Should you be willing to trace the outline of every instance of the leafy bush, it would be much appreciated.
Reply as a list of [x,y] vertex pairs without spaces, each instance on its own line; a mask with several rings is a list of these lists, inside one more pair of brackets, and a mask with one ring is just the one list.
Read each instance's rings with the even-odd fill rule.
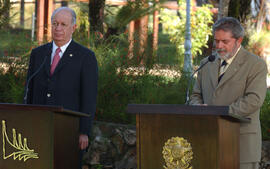
[[0,102],[18,103],[22,103],[23,94],[28,62],[28,57],[31,51],[31,48],[36,44],[31,41],[30,36],[30,32],[18,30],[2,30],[0,33],[0,39],[2,40],[0,44]]
[[9,15],[6,14],[9,14],[9,11],[11,7],[11,5],[10,0],[0,0],[0,29],[7,27],[8,27],[8,23],[10,18]]
[[261,127],[263,140],[270,140],[270,92],[268,89],[267,93],[264,103],[261,109],[260,117],[261,123]]
[[[179,6],[180,8],[177,13],[174,11],[166,9],[162,9],[160,15],[162,24],[163,24],[164,33],[168,33],[170,37],[171,42],[175,44],[176,44],[179,57],[183,60],[184,58],[184,54],[185,50],[184,46],[185,38],[185,34],[186,12],[186,4],[184,0],[178,0],[179,2]],[[194,57],[198,55],[198,54],[202,55],[202,47],[207,47],[207,42],[211,33],[211,29],[210,24],[214,23],[213,22],[212,12],[210,11],[211,5],[205,5],[195,10],[191,10],[191,35],[192,47],[191,52]]]
[[[184,103],[184,91],[186,83],[185,83],[177,77],[156,76],[151,74],[150,70],[152,66],[142,65],[138,68],[138,63],[128,59],[127,55],[128,43],[126,34],[122,34],[118,36],[111,37],[111,41],[101,42],[96,46],[95,35],[90,36],[90,39],[86,38],[84,33],[80,34],[77,32],[74,38],[84,45],[89,47],[95,52],[99,66],[99,74],[98,95],[97,104],[96,119],[106,121],[121,123],[135,123],[135,116],[126,113],[126,108],[128,103],[172,103],[179,104]],[[36,44],[32,44],[30,39],[27,40],[19,38],[26,36],[22,33],[21,35],[12,33],[8,33],[8,36],[0,35],[0,37],[10,39],[9,42],[0,46],[0,50],[5,49],[0,58],[0,64],[6,63],[9,67],[8,70],[0,69],[0,91],[1,95],[0,102],[22,103],[22,100],[29,56],[30,56],[31,49],[28,45],[36,46]],[[13,39],[16,45],[12,43]]]
[[[89,46],[95,53],[98,60],[99,68],[99,73],[98,96],[97,104],[96,119],[106,121],[120,123],[135,123],[135,116],[126,113],[126,108],[128,103],[159,104],[184,104],[185,92],[187,84],[186,76],[181,76],[181,78],[175,76],[153,75],[150,70],[154,67],[148,67],[145,65],[140,67],[135,63],[131,61],[126,57],[128,44],[124,33],[119,36],[115,36],[110,43],[104,42],[97,46],[95,44],[95,38],[85,39],[83,36],[75,37],[78,41],[86,46]],[[12,39],[7,44],[0,43],[0,51],[5,51],[0,53],[0,102],[22,103],[22,100],[25,80],[26,76],[28,61],[31,49],[29,46],[37,46],[29,40],[25,40],[26,35],[23,32],[21,35],[12,33],[0,32],[0,38],[3,39],[7,42],[5,38]],[[270,139],[270,112],[270,93],[268,90],[266,98],[261,110],[261,118],[263,139]],[[1,67],[4,63],[8,65],[10,69],[5,69]],[[176,68],[168,67],[168,70],[174,70]],[[13,39],[16,43],[12,43]]]
[[24,72],[22,72],[16,71],[16,68],[12,67],[11,68],[10,67],[6,73],[2,68],[0,71],[0,94],[1,92],[0,98],[0,102],[16,103],[20,103],[22,102],[24,87],[25,77],[26,77]]
[[253,31],[255,30],[247,30],[250,32],[248,32],[250,36],[249,37],[248,45],[247,47],[250,51],[259,56],[265,59],[266,60],[269,55],[270,39],[270,32],[265,30],[258,32]]
[[156,76],[151,74],[149,70],[153,67],[151,64],[149,68],[147,65],[142,66],[138,66],[138,63],[132,61],[127,58],[127,50],[128,46],[125,35],[123,34],[114,38],[113,43],[104,43],[97,46],[92,45],[97,57],[99,65],[99,75],[98,96],[96,117],[99,120],[122,123],[135,123],[135,116],[127,114],[126,111],[127,104],[132,103],[142,103],[146,104],[163,103],[184,103],[184,91],[186,83],[180,83],[179,78],[170,78],[163,76]]

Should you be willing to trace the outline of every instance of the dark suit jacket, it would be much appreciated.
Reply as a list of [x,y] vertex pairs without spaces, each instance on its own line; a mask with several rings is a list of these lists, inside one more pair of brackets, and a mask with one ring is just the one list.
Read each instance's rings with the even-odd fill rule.
[[[260,161],[261,155],[261,132],[259,116],[260,108],[264,101],[267,87],[266,83],[267,67],[265,62],[257,56],[250,53],[242,47],[226,71],[220,82],[218,84],[218,75],[220,63],[220,59],[216,59],[214,62],[208,63],[199,71],[196,83],[195,83],[191,97],[190,104],[200,104],[204,103],[210,105],[229,105],[229,114],[236,114],[251,119],[251,123],[240,123],[240,163],[252,162],[256,162]],[[202,63],[206,62],[205,58]]]
[[[29,90],[27,100],[27,104],[50,105],[62,106],[67,109],[68,109],[92,115],[90,118],[80,118],[80,133],[89,135],[91,125],[93,120],[96,108],[97,85],[98,73],[97,61],[94,53],[90,50],[80,45],[72,40],[64,53],[55,70],[53,75],[50,75],[50,68],[52,48],[52,42],[33,49],[31,54],[27,79],[41,67],[40,71],[35,76],[29,83]],[[41,64],[45,62],[43,66]]]

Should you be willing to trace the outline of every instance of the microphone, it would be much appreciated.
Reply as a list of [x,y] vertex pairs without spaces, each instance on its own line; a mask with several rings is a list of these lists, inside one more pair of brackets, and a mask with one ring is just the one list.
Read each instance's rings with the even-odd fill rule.
[[185,104],[188,105],[189,103],[190,98],[189,97],[189,92],[191,80],[193,79],[194,74],[200,70],[202,68],[209,62],[213,62],[215,60],[216,56],[212,54],[212,55],[209,56],[207,61],[206,62],[199,66],[199,68],[194,71],[190,77],[188,83],[188,87],[186,93],[186,100]]
[[26,84],[24,98],[23,99],[23,103],[26,104],[27,104],[27,96],[28,94],[30,81],[38,74],[36,73],[39,73],[41,69],[44,65],[46,61],[48,56],[46,54],[46,56],[43,61],[39,68],[29,77]]

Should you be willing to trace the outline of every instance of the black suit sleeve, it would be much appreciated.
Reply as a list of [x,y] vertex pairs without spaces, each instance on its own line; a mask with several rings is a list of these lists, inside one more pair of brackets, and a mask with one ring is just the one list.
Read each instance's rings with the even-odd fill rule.
[[97,88],[98,78],[98,70],[97,61],[94,52],[87,50],[86,56],[84,57],[84,61],[82,65],[81,71],[80,84],[80,112],[90,114],[90,118],[80,118],[80,130],[81,134],[85,134],[89,135],[91,126],[95,115],[96,107]]

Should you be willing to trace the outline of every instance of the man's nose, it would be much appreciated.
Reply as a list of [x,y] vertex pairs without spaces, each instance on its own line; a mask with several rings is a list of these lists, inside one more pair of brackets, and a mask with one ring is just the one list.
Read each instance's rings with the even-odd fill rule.
[[216,42],[216,47],[217,49],[221,49],[223,46],[221,42]]
[[61,30],[62,28],[63,27],[59,24],[54,28],[57,30]]

